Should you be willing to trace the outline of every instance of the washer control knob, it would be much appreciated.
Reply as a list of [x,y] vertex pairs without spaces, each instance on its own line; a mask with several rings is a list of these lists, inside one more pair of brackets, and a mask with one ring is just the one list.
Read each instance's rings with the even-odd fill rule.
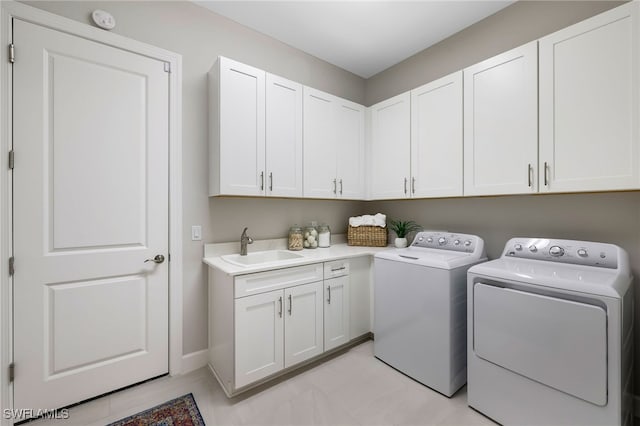
[[467,248],[468,247],[472,244],[472,241],[470,240],[468,240],[464,242],[464,244]]
[[454,245],[458,246],[459,244],[460,246],[460,240],[455,240],[454,243]]
[[446,238],[442,237],[441,236],[438,240],[438,244],[441,245],[445,245],[447,242]]
[[530,252],[534,253],[537,252],[538,249],[537,248],[535,245],[533,245],[529,246],[529,248]]
[[429,237],[428,239],[427,237],[427,242],[429,243],[433,242],[433,238]]
[[419,241],[423,241],[425,239],[423,237],[419,237],[418,239]]
[[522,245],[520,244],[516,244],[514,247],[516,251],[522,251]]
[[564,255],[564,250],[562,247],[558,246],[551,246],[549,250],[549,254],[554,257],[560,257]]
[[582,249],[578,249],[577,252],[578,256],[583,257],[587,257],[588,255],[588,253],[586,249],[580,248]]

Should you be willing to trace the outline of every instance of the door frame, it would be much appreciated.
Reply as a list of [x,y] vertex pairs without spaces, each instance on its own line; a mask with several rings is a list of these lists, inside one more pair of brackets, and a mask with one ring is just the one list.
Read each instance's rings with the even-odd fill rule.
[[[182,281],[183,277],[182,230],[182,55],[140,42],[29,6],[13,1],[2,0],[1,4],[0,27],[0,166],[6,171],[0,173],[0,266],[0,408],[13,409],[13,384],[9,382],[9,366],[13,359],[12,287],[13,281],[8,272],[8,260],[12,255],[12,174],[8,167],[9,150],[12,146],[12,67],[9,61],[9,44],[13,41],[11,19],[16,18],[45,27],[166,62],[170,64],[169,85],[169,225],[168,233],[170,259],[169,268],[169,328],[169,375],[181,375],[183,350],[182,339],[183,308]],[[4,418],[0,410],[0,425],[13,425],[13,420]],[[19,46],[16,46],[16,60],[19,60]]]

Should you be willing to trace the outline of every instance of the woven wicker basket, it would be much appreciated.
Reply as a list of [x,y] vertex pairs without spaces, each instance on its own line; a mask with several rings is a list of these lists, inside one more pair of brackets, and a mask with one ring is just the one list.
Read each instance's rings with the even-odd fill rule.
[[365,226],[353,227],[349,225],[348,230],[348,245],[353,246],[383,247],[387,245],[387,229],[385,226],[384,228],[375,226]]

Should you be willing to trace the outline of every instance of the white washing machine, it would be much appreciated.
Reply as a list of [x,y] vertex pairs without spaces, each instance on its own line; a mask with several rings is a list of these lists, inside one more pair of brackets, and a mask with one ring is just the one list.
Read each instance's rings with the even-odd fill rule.
[[633,310],[632,280],[627,253],[616,245],[579,241],[530,238],[513,238],[507,244],[501,258],[475,266],[468,271],[468,405],[502,424],[570,425],[617,425],[630,423],[632,419],[631,388],[632,384]]
[[447,396],[452,396],[466,381],[466,275],[469,267],[486,260],[483,240],[477,236],[444,232],[425,231],[417,234],[411,246],[403,249],[394,249],[378,253],[374,259],[375,281],[374,324],[374,353],[376,357],[419,382]]

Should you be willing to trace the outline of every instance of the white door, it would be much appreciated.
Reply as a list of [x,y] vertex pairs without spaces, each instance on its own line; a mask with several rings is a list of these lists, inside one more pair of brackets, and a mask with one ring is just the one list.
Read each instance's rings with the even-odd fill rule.
[[343,277],[332,278],[324,281],[324,294],[325,298],[324,311],[324,350],[326,351],[335,348],[350,341],[349,290],[349,276],[341,276]]
[[271,74],[266,74],[266,174],[267,196],[302,197],[302,162],[303,158],[302,121],[302,85]]
[[323,353],[323,292],[322,281],[284,289],[286,310],[284,316],[285,352],[284,367],[286,368]]
[[283,346],[284,342],[283,315],[284,306],[283,289],[270,292],[241,298],[235,300],[235,387],[239,388],[270,375],[282,369],[284,365]]
[[52,408],[64,406],[168,372],[168,263],[143,262],[157,255],[168,257],[168,78],[163,62],[14,19],[13,33],[20,55],[13,68],[14,145],[16,161],[13,177],[15,274],[14,279],[14,355],[16,367],[14,394],[15,408]]
[[220,193],[234,195],[264,195],[266,178],[265,165],[265,71],[225,58],[221,56],[219,60],[220,74],[219,122],[220,142],[219,151],[220,183]]
[[383,199],[404,198],[409,196],[410,162],[410,91],[371,106],[371,143],[370,150],[371,158],[370,185],[370,195],[372,199]]
[[336,138],[337,144],[336,148],[337,176],[338,181],[337,186],[338,197],[346,199],[365,199],[365,110],[363,106],[343,99],[338,99],[336,107]]
[[451,74],[411,91],[411,197],[430,197],[463,196],[463,136],[462,71]]
[[304,87],[304,113],[303,117],[304,149],[303,157],[304,197],[323,198],[335,198],[337,194],[335,124],[336,120],[335,107],[335,97],[331,95],[308,87]]
[[537,40],[479,63],[464,70],[464,195],[488,195],[537,192],[535,173],[537,166],[538,151],[537,74]]
[[609,11],[540,39],[540,190],[553,192],[634,189],[640,188],[640,28],[638,20],[638,3],[633,2]]

